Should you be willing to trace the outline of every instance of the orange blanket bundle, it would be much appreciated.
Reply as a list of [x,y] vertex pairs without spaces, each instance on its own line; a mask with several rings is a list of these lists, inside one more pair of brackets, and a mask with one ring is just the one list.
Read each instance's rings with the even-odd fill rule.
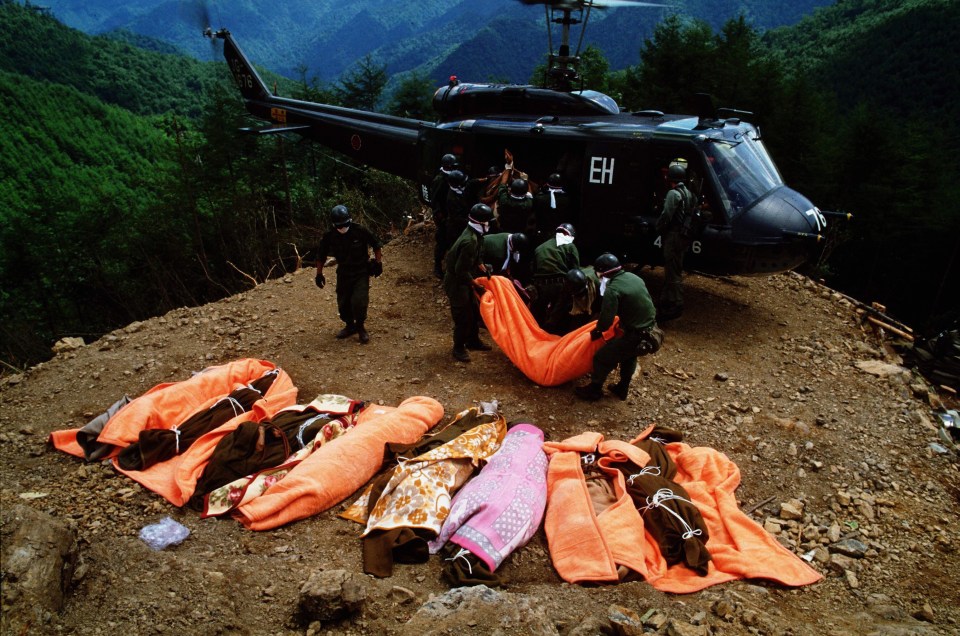
[[238,508],[235,513],[240,522],[250,530],[267,530],[317,514],[341,502],[360,488],[379,471],[383,463],[385,446],[389,443],[412,444],[442,419],[444,413],[442,405],[431,397],[417,396],[403,401],[398,407],[369,406],[360,413],[358,424],[347,434],[332,440],[315,451],[263,494]]
[[[139,440],[140,430],[175,427],[200,410],[208,408],[239,386],[245,385],[276,369],[279,373],[263,398],[257,401],[250,411],[241,414],[199,438],[181,454],[142,471],[124,471],[114,462],[116,469],[178,506],[183,506],[192,494],[204,466],[221,438],[245,420],[261,421],[296,402],[297,390],[289,376],[270,362],[252,359],[243,359],[209,368],[184,381],[157,385],[125,406],[108,420],[96,441],[117,446],[112,454],[114,458],[121,448]],[[52,432],[51,440],[55,448],[83,458],[83,450],[76,440],[77,429]]]
[[[485,289],[480,301],[480,313],[491,336],[511,361],[532,381],[543,386],[555,386],[576,379],[592,370],[592,358],[597,349],[603,344],[603,340],[591,340],[589,333],[597,325],[595,320],[563,336],[554,335],[543,331],[517,293],[511,281],[504,277],[494,276],[488,279],[481,277],[475,281]],[[617,321],[604,335],[604,340],[612,337]]]
[[[608,466],[620,453],[643,467],[649,458],[636,459],[641,450],[625,442],[605,441],[600,433],[585,433],[561,442],[545,442],[544,448],[550,458],[545,529],[554,565],[561,577],[568,582],[617,582],[619,565],[638,572],[658,590],[674,593],[691,593],[719,583],[741,578],[762,578],[793,586],[806,585],[819,581],[822,576],[787,549],[739,509],[734,494],[740,480],[739,468],[723,454],[711,448],[694,448],[682,443],[670,443],[665,447],[679,469],[674,481],[684,487],[703,517],[710,535],[706,545],[712,558],[705,577],[683,566],[668,567],[655,540],[644,527],[644,519],[625,490],[623,475]],[[585,481],[582,464],[590,459],[595,459],[600,469],[610,476],[617,502],[598,515],[594,510]],[[651,426],[634,440],[644,439],[652,431]],[[596,453],[595,458],[583,459],[584,454]]]

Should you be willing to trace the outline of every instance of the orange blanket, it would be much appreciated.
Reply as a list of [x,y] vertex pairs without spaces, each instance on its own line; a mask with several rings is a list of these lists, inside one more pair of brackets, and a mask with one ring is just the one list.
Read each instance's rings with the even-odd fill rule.
[[339,503],[352,494],[377,473],[382,466],[386,443],[412,444],[443,418],[443,408],[440,403],[429,397],[417,396],[406,399],[396,408],[373,405],[360,412],[358,425],[348,434],[332,440],[314,452],[262,495],[238,508],[235,514],[243,525],[252,530],[268,530],[321,512]]
[[[98,438],[99,442],[117,445],[114,457],[119,449],[137,441],[141,430],[155,428],[170,428],[186,420],[197,411],[209,407],[236,387],[255,380],[277,367],[270,362],[251,359],[244,359],[207,369],[185,381],[157,385],[125,406],[108,421]],[[284,370],[279,370],[278,376],[262,399],[256,402],[251,411],[242,414],[199,438],[182,454],[142,471],[122,471],[114,460],[116,469],[178,506],[183,506],[191,496],[204,466],[221,438],[245,420],[259,421],[296,402],[297,390]],[[76,429],[51,433],[51,440],[57,449],[83,458],[83,450],[76,441]]]
[[[480,298],[480,312],[489,333],[510,360],[532,381],[543,386],[556,386],[575,379],[591,371],[593,354],[603,344],[603,340],[591,340],[589,333],[597,325],[595,320],[564,336],[557,336],[543,331],[517,293],[512,282],[503,277],[495,276],[488,279],[481,277],[475,281],[486,290]],[[604,335],[604,339],[612,338],[617,321]]]
[[[667,451],[678,467],[675,481],[684,487],[702,515],[709,531],[709,539],[706,546],[712,556],[707,575],[702,577],[684,566],[667,567],[655,539],[644,529],[644,520],[625,491],[623,475],[606,465],[620,453],[633,453],[625,442],[605,441],[600,433],[585,433],[561,442],[546,442],[543,447],[550,457],[548,476],[548,499],[545,527],[553,563],[561,577],[568,582],[617,582],[617,567],[623,565],[639,573],[658,590],[674,593],[691,593],[728,580],[747,578],[766,578],[791,587],[819,582],[822,576],[787,549],[738,508],[734,493],[740,481],[739,468],[723,454],[711,448],[694,448],[682,443],[667,444]],[[617,502],[598,515],[594,511],[584,480],[581,453],[596,453],[601,470],[611,476]],[[651,427],[635,439],[643,439],[650,433]],[[636,462],[635,454],[627,456],[641,466],[648,461]]]

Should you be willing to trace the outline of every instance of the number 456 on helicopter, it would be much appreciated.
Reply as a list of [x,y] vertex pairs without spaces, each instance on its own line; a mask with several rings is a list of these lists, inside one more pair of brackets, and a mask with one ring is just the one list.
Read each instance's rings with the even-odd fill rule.
[[553,21],[563,29],[558,51],[550,50],[545,86],[461,82],[453,79],[432,97],[437,121],[417,120],[272,95],[229,31],[205,29],[205,36],[223,41],[223,52],[250,115],[270,123],[250,131],[265,134],[292,132],[310,138],[362,164],[417,182],[424,198],[444,154],[455,154],[461,170],[470,177],[486,177],[490,166],[501,164],[507,148],[533,183],[545,183],[551,174],[559,174],[574,203],[577,243],[583,256],[609,251],[642,265],[662,262],[660,238],[653,227],[669,185],[665,177],[671,162],[686,164],[689,184],[699,197],[706,221],[691,243],[686,266],[702,272],[720,275],[763,275],[794,269],[816,255],[827,224],[825,214],[801,194],[787,187],[747,113],[731,109],[704,109],[696,115],[670,114],[651,109],[631,113],[620,109],[614,99],[599,92],[579,88],[578,51],[570,54],[570,27],[580,23],[584,29],[592,7],[630,4],[661,6],[624,0],[520,0],[525,4],[546,4],[548,35]]

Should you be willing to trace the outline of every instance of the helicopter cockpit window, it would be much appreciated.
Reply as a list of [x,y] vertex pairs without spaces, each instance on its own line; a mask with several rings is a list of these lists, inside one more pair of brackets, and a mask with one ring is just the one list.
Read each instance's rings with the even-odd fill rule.
[[618,105],[614,99],[603,93],[592,90],[584,90],[582,91],[574,91],[573,94],[577,94],[586,99],[600,106],[611,114],[619,114],[620,110]]
[[749,134],[739,133],[733,140],[723,139],[711,139],[705,148],[708,164],[712,169],[720,185],[720,194],[729,211],[732,218],[748,207],[772,189],[784,184],[781,176],[762,142]]

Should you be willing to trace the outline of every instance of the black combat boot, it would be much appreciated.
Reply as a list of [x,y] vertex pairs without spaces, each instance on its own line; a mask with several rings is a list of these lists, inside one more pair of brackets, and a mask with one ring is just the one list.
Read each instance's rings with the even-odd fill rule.
[[461,346],[454,346],[452,353],[453,357],[457,360],[463,362],[470,362],[471,358],[469,353],[465,347]]
[[338,339],[343,339],[357,333],[357,329],[356,325],[352,323],[348,323],[345,327],[338,332],[335,337]]
[[597,401],[601,399],[603,395],[602,384],[598,384],[591,382],[590,384],[575,387],[574,392],[577,397],[589,401]]
[[358,334],[360,343],[365,344],[369,343],[370,339],[369,334],[365,328],[363,323],[357,323],[356,330]]
[[628,397],[628,392],[629,386],[619,383],[613,384],[607,384],[607,390],[609,391],[623,401],[626,401]]

